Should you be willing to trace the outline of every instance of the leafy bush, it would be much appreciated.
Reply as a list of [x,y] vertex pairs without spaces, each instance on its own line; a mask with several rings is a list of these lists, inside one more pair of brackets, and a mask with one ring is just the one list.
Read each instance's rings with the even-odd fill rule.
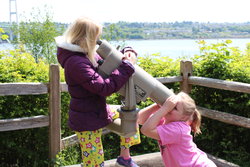
[[[0,139],[1,137],[0,146],[0,156],[1,165],[6,166],[16,165],[19,166],[39,166],[41,160],[44,161],[47,159],[48,153],[48,148],[47,143],[48,139],[48,135],[43,135],[48,133],[48,128],[37,128],[35,129],[31,129],[11,131],[4,132],[0,133]],[[39,82],[48,81],[48,66],[41,61],[40,63],[36,64],[34,59],[31,55],[27,53],[23,53],[19,50],[14,50],[9,52],[5,51],[0,54],[0,79],[1,83],[18,82]],[[47,95],[34,95],[32,96],[0,96],[0,119],[4,119],[24,117],[47,114],[48,112],[48,104]]]
[[80,164],[81,162],[81,153],[80,146],[78,145],[74,145],[76,146],[69,147],[59,152],[56,157],[54,164],[54,167],[58,167],[70,165],[75,164]]
[[[246,83],[250,83],[250,64],[249,49],[242,53],[238,48],[228,46],[231,44],[231,40],[227,40],[216,44],[207,45],[205,41],[200,41],[201,48],[201,55],[194,56],[193,63],[194,68],[193,75],[195,76],[206,77],[224,80],[236,81]],[[249,129],[231,125],[205,118],[203,118],[203,125],[202,123],[203,134],[197,137],[196,140],[201,149],[207,152],[219,157],[243,166],[249,166],[250,152],[249,147],[250,149],[249,141],[250,133]],[[250,104],[250,95],[245,93],[241,93],[217,89],[198,86],[193,86],[192,93],[193,98],[195,99],[198,105],[204,107],[249,118],[250,114],[249,112]]]
[[[47,126],[42,128],[39,128],[20,130],[1,132],[0,135],[0,166],[45,166],[49,163],[48,160],[48,130]],[[23,82],[48,82],[49,65],[44,63],[42,60],[36,63],[34,57],[27,53],[23,52],[20,50],[12,50],[8,51],[4,51],[0,52],[0,83]],[[8,96],[0,96],[0,119],[5,119],[27,117],[39,115],[48,115],[48,94],[42,95],[30,95]],[[62,113],[62,118],[63,128],[62,132],[64,133],[66,128],[67,113]],[[66,105],[67,103],[63,101],[67,101],[70,99],[66,96],[62,96],[62,100]],[[62,71],[61,76],[62,80],[64,79]],[[61,108],[66,108],[63,104]]]

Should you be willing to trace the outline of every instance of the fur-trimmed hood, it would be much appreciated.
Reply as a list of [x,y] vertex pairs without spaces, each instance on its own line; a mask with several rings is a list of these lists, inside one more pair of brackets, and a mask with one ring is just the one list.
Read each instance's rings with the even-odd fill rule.
[[68,50],[75,52],[81,52],[85,53],[85,52],[80,46],[66,42],[65,37],[63,36],[57,36],[59,37],[55,37],[55,39],[57,47],[58,47]]
[[[58,36],[60,37],[56,37],[55,39],[57,47],[57,57],[58,61],[64,69],[64,67],[66,62],[70,57],[75,56],[86,57],[86,53],[84,52],[82,48],[77,45],[69,43],[68,44],[63,36]],[[87,57],[86,60],[87,61],[89,61]]]

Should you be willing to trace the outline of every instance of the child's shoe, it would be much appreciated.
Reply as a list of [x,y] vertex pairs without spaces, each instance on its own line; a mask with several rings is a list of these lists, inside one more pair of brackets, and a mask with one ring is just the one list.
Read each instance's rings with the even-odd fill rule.
[[126,160],[122,157],[118,157],[115,165],[117,167],[139,167],[131,158],[127,160]]

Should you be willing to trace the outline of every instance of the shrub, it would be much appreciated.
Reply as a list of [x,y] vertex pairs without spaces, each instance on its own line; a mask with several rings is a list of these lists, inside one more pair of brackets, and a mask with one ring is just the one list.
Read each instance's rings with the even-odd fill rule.
[[[231,42],[229,39],[220,43],[207,45],[205,41],[200,41],[201,49],[201,55],[194,56],[193,63],[194,68],[193,75],[195,76],[206,77],[224,80],[236,81],[246,83],[250,83],[250,67],[249,50],[242,52],[237,48],[229,46]],[[196,140],[201,149],[219,157],[243,166],[249,166],[250,153],[248,148],[250,148],[248,140],[250,136],[249,129],[231,125],[205,118],[203,118],[203,125],[202,123],[203,134],[197,137]],[[249,110],[250,106],[250,95],[245,93],[241,93],[206,87],[197,86],[193,86],[192,93],[193,98],[195,99],[198,105],[204,107],[241,116],[248,117],[250,116]]]
[[[47,143],[48,139],[47,140],[48,135],[43,135],[48,133],[48,128],[37,128],[35,129],[31,129],[11,131],[4,132],[0,133],[0,139],[1,137],[0,145],[0,149],[1,165],[6,166],[16,165],[21,166],[37,166],[41,165],[40,160],[44,161],[47,159],[48,151]],[[39,82],[48,81],[48,66],[43,63],[42,61],[37,64],[34,59],[31,55],[27,53],[23,53],[19,50],[13,50],[11,51],[5,51],[0,54],[0,79],[1,83],[18,82]],[[0,119],[6,119],[13,118],[26,117],[38,115],[43,115],[48,113],[48,104],[47,95],[40,95],[26,96],[0,96]]]
[[[0,166],[47,166],[48,162],[48,127],[42,127],[44,128],[39,128],[20,130],[1,132],[0,135]],[[20,50],[12,50],[8,51],[4,51],[0,52],[0,83],[23,82],[48,82],[49,66],[42,61],[36,63],[34,57],[27,53],[23,52]],[[30,95],[8,96],[0,96],[0,119],[5,119],[27,117],[39,115],[48,115],[48,94],[42,95]],[[62,132],[65,133],[66,126],[67,114],[62,112],[62,118],[63,128]],[[68,101],[67,96],[62,96],[63,103],[68,104],[63,101]],[[63,74],[61,71],[62,79],[63,81]],[[63,110],[65,107],[63,104],[62,106]]]

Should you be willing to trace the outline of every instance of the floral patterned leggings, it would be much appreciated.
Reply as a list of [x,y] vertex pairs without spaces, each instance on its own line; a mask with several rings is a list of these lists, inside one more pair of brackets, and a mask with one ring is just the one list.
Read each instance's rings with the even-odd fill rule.
[[[102,129],[100,129],[93,131],[89,131],[75,132],[79,140],[82,154],[83,166],[86,167],[104,167],[104,155],[102,142],[101,137],[102,133]],[[140,143],[140,136],[139,129],[138,127],[137,132],[134,136],[127,138],[121,136],[120,139],[120,147],[126,149],[124,148],[129,148],[134,145],[136,145]],[[117,110],[112,110],[112,118],[115,119],[119,117],[119,112],[115,111]]]

